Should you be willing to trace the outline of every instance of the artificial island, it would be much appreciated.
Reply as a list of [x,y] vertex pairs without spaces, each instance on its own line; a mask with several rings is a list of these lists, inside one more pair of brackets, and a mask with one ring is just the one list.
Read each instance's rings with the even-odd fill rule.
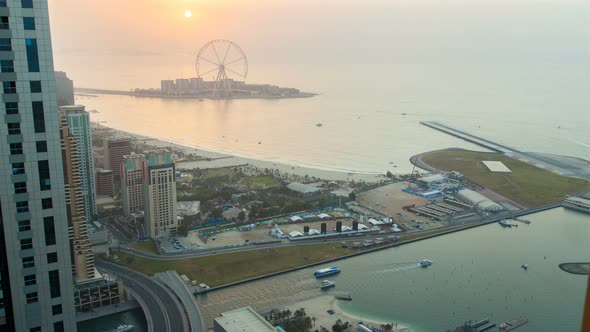
[[238,45],[228,40],[213,40],[202,47],[197,56],[195,65],[197,77],[187,78],[178,78],[174,80],[162,80],[160,88],[138,88],[128,91],[105,90],[78,88],[78,92],[86,93],[119,94],[146,97],[186,99],[268,99],[291,98],[301,98],[314,97],[315,93],[302,92],[298,89],[284,87],[268,84],[249,84],[245,82],[248,71],[248,63],[246,55]]

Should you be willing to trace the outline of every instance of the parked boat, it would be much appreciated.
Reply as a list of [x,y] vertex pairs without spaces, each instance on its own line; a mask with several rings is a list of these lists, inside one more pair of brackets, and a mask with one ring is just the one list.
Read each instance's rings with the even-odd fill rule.
[[337,267],[333,266],[335,267],[331,267],[317,270],[314,272],[314,276],[317,278],[319,278],[330,275],[337,274],[341,272],[341,269]]
[[432,261],[428,259],[424,259],[420,261],[419,264],[422,267],[427,267],[433,264],[433,261]]
[[336,295],[335,298],[340,300],[351,301],[352,301],[352,296],[348,294],[344,295]]
[[528,264],[524,264],[520,266],[525,270],[528,270]]
[[499,325],[499,331],[505,332],[513,330],[519,327],[528,323],[528,319],[525,317],[519,317],[507,321],[504,323]]
[[498,223],[504,227],[511,227],[514,225],[512,224],[506,219],[503,219],[499,221],[500,222]]
[[335,283],[331,281],[327,280],[325,280],[321,282],[320,287],[322,289],[326,289],[330,288],[335,287]]

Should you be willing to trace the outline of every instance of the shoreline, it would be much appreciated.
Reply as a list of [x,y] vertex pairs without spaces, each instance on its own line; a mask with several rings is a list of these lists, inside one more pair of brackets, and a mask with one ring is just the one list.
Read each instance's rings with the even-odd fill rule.
[[[338,300],[332,295],[324,294],[304,300],[290,303],[278,309],[283,310],[289,310],[293,312],[303,307],[309,317],[315,317],[316,319],[314,327],[318,329],[322,326],[330,330],[331,326],[339,319],[343,322],[348,322],[354,327],[358,326],[358,322],[362,322],[364,326],[369,327],[375,326],[379,328],[383,325],[387,324],[391,324],[393,328],[392,332],[411,331],[409,327],[398,324],[392,321],[383,321],[371,319],[364,319],[362,318],[347,312],[338,306]],[[334,312],[331,316],[327,311],[332,309]]]
[[[283,173],[295,175],[303,177],[307,176],[323,180],[340,181],[348,181],[378,182],[387,179],[384,174],[373,172],[362,172],[354,170],[337,169],[316,165],[297,164],[281,161],[258,159],[231,152],[213,150],[170,139],[157,138],[131,132],[107,126],[101,124],[100,126],[108,128],[115,136],[126,137],[137,140],[141,140],[143,144],[157,148],[169,149],[187,154],[194,155],[204,159],[192,161],[177,161],[176,165],[179,170],[218,168],[239,166],[247,164],[260,169],[273,169]],[[92,121],[93,128],[97,126],[98,122]]]

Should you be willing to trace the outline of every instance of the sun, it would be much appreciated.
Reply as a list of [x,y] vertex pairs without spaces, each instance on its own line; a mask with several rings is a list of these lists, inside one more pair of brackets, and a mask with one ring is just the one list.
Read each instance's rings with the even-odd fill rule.
[[185,17],[188,18],[192,17],[192,12],[190,10],[186,10],[184,14]]

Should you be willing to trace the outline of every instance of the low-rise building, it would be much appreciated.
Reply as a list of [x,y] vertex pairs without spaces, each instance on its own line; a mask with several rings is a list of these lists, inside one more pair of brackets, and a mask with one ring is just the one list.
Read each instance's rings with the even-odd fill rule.
[[238,309],[229,311],[222,313],[219,317],[214,320],[214,332],[285,332],[281,327],[274,327],[249,306]]
[[74,291],[74,300],[76,312],[86,312],[97,308],[120,303],[125,301],[123,285],[121,281],[113,277],[106,275],[104,275],[98,278],[77,282]]

